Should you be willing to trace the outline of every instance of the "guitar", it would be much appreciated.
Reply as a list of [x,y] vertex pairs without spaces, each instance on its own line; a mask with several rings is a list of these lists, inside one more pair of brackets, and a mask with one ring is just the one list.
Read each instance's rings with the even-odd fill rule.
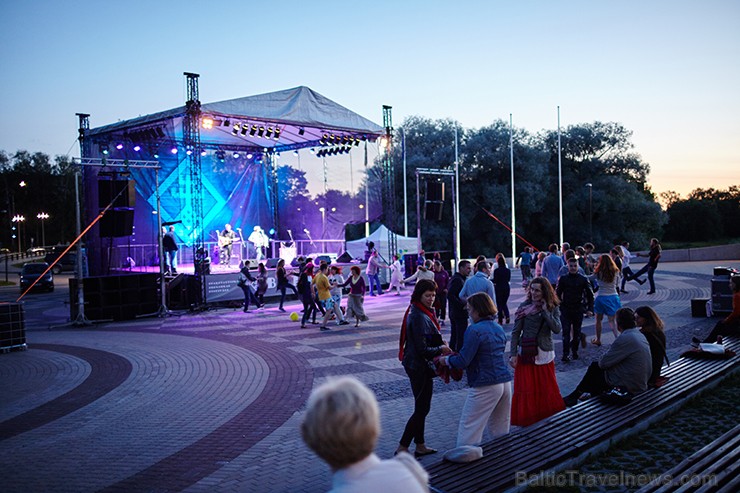
[[216,230],[217,233],[218,243],[219,248],[224,248],[231,245],[236,242],[235,235],[233,236],[222,236],[219,230]]

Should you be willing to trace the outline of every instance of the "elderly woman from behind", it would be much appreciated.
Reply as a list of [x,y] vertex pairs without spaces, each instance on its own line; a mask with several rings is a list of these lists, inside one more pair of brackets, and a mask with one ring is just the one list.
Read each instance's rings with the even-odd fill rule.
[[390,460],[380,460],[374,451],[380,430],[379,409],[374,394],[364,385],[352,377],[343,377],[328,382],[314,390],[309,398],[306,412],[301,427],[302,437],[306,444],[331,467],[333,474],[331,492],[344,493],[379,491],[386,493],[415,493],[428,492],[428,474],[409,454],[401,454]]
[[508,433],[510,429],[511,403],[512,392],[511,387],[512,376],[504,358],[507,339],[504,330],[495,320],[497,312],[494,303],[486,293],[475,293],[467,299],[467,308],[473,324],[468,327],[464,336],[464,342],[459,354],[455,354],[442,358],[443,364],[455,368],[466,368],[469,390],[463,408],[458,428],[457,447],[446,454],[445,458],[455,461],[458,454],[468,452],[475,454],[465,461],[482,457],[482,449],[478,448],[487,427],[492,437]]

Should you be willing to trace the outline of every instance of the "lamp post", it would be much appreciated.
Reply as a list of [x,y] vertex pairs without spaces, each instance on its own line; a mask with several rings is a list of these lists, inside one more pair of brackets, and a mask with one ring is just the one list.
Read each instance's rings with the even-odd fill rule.
[[22,252],[21,243],[21,229],[20,227],[22,222],[25,221],[25,217],[22,215],[16,215],[12,218],[12,222],[17,223],[18,223],[18,252],[20,253]]
[[324,239],[325,237],[326,221],[325,223],[326,215],[326,211],[325,207],[320,207],[319,210],[321,212],[322,218],[322,233],[321,238]]
[[588,183],[584,186],[588,187],[589,191],[589,241],[593,243],[592,219],[592,183]]
[[46,247],[45,236],[45,220],[49,219],[50,216],[46,213],[44,212],[40,212],[42,213],[37,214],[37,218],[41,221],[42,237],[42,247]]

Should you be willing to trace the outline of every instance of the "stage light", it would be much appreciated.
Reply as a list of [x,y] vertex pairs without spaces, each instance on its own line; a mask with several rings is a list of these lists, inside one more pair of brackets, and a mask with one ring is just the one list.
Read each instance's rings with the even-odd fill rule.
[[170,150],[171,153],[173,154],[177,154],[178,152],[178,151],[177,147],[172,147]]
[[233,154],[233,158],[237,159],[240,156],[238,152],[234,152]]
[[305,132],[305,129],[303,128],[299,128],[298,134],[299,136],[303,136]]
[[159,158],[159,155],[156,151],[153,155],[154,158],[157,159]]
[[212,129],[213,127],[214,122],[212,118],[210,117],[203,117],[201,123],[202,127],[205,129]]
[[248,153],[246,156],[247,159],[251,159],[253,158],[253,154],[252,153]]
[[264,126],[260,126],[258,132],[258,137],[263,137],[265,130]]
[[256,124],[253,124],[250,130],[250,136],[254,136],[257,131],[258,128]]
[[224,162],[225,160],[225,152],[221,150],[219,150],[215,152],[215,156],[220,162]]
[[104,155],[108,155],[109,153],[109,149],[107,144],[102,144],[104,145],[100,145],[100,152]]
[[123,145],[122,143],[117,143],[115,147],[116,147],[117,150],[122,150],[124,146]]
[[226,119],[225,119],[223,123],[223,126],[226,127],[230,127],[231,125],[230,120]]
[[269,231],[270,236],[271,235],[274,235],[276,232],[277,231],[273,228],[272,227]]
[[270,139],[273,133],[273,129],[272,127],[268,127],[265,134],[265,138]]
[[202,150],[200,153],[201,156],[205,157],[207,155],[207,151],[206,150]]
[[232,131],[232,135],[237,136],[239,132],[240,127],[239,124],[235,124],[233,127]]
[[241,129],[241,134],[242,136],[246,136],[246,134],[249,129],[249,124],[247,123],[243,123]]
[[300,153],[296,150],[294,150],[293,153],[294,156],[298,156],[299,154]]
[[316,154],[314,153],[316,152],[314,148],[310,148],[309,152],[312,154]]
[[138,145],[135,145],[133,148],[134,151],[139,152],[141,149],[142,148]]
[[275,131],[274,140],[279,140],[281,132],[281,129],[278,127],[276,127]]
[[188,149],[186,151],[186,155],[190,156],[192,154],[192,150]]

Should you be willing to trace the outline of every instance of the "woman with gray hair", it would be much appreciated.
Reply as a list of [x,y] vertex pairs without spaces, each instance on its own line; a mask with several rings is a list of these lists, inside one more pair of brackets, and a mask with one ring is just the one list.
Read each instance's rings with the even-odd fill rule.
[[304,442],[332,468],[333,475],[331,492],[354,492],[379,491],[386,493],[415,493],[428,492],[428,475],[417,461],[408,454],[399,454],[391,460],[380,460],[373,451],[380,431],[379,409],[374,394],[364,385],[353,377],[343,377],[328,382],[315,389],[309,398],[306,412],[300,428]]

